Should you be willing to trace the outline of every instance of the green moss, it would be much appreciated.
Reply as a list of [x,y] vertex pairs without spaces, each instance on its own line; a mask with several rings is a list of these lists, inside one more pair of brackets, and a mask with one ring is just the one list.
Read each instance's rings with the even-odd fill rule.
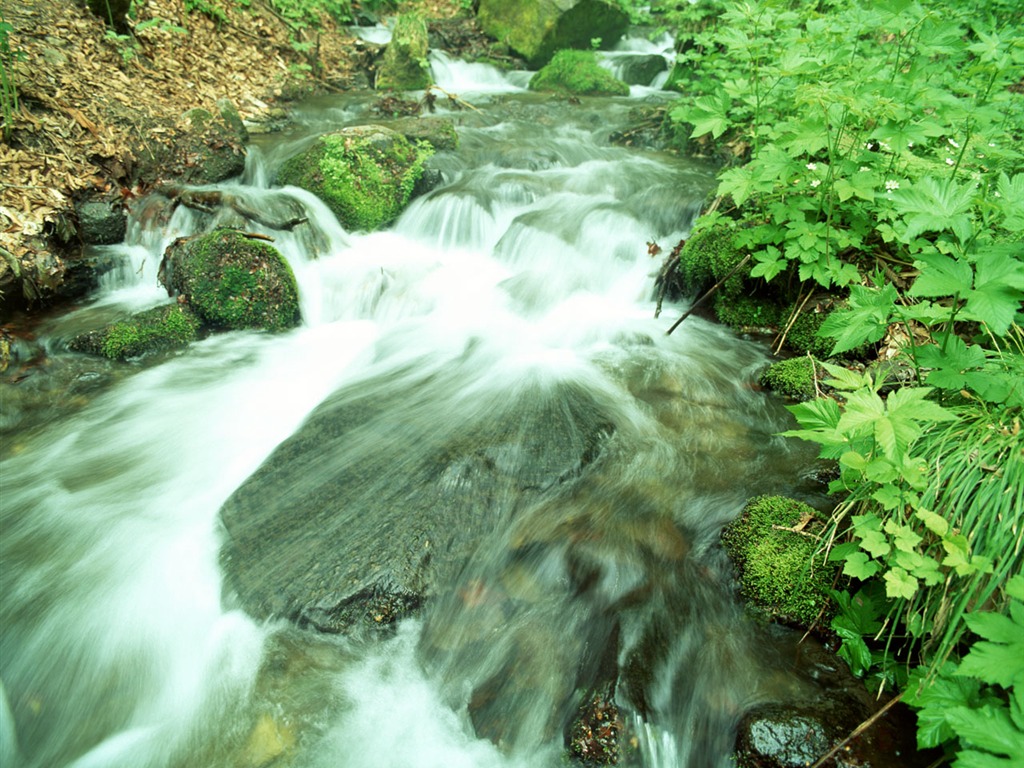
[[[793,351],[800,354],[805,354],[809,353],[816,358],[825,359],[831,356],[831,352],[835,345],[834,340],[816,335],[829,312],[802,311],[793,323],[786,335],[786,344]],[[796,306],[791,306],[786,310],[785,317],[790,317]]]
[[278,251],[266,242],[247,237],[237,230],[221,229],[171,246],[168,253],[171,260],[171,287],[184,296],[203,321],[213,326],[228,329],[252,328],[278,331],[293,327],[299,322],[298,292],[292,269]]
[[[781,496],[762,496],[751,500],[737,519],[725,527],[722,533],[722,543],[738,571],[741,594],[754,606],[773,617],[807,626],[817,622],[827,624],[832,611],[830,592],[836,572],[835,566],[821,562],[820,556],[816,557],[819,542],[813,535],[823,527],[819,513],[804,503]],[[786,530],[799,527],[800,531]]]
[[489,36],[509,46],[525,59],[531,68],[538,68],[547,64],[558,49],[588,49],[595,38],[600,38],[604,46],[609,47],[619,40],[629,25],[629,16],[617,1],[605,0],[578,0],[567,9],[568,3],[540,2],[533,0],[480,0],[477,15],[478,23]]
[[577,95],[629,95],[629,87],[598,64],[596,56],[592,51],[570,50],[560,50],[555,54],[550,63],[545,66],[530,79],[529,88],[535,91],[544,91]]
[[[725,277],[743,259],[743,252],[733,244],[735,225],[734,220],[714,215],[701,218],[686,241],[680,254],[677,273],[682,286],[693,293],[700,293],[709,288],[717,281]],[[729,293],[741,293],[744,274],[742,270],[724,284],[722,289]]]
[[184,347],[196,339],[200,328],[200,321],[190,309],[179,304],[171,304],[140,312],[127,319],[113,323],[100,330],[87,333],[73,339],[69,346],[73,350],[103,356],[116,361],[139,357],[145,354]]
[[278,182],[303,187],[321,198],[348,231],[373,231],[391,223],[408,203],[417,180],[422,176],[424,163],[434,151],[425,143],[412,144],[398,133],[379,126],[363,126],[320,137],[312,148],[286,162],[279,173]]
[[815,382],[816,373],[820,378],[822,372],[816,360],[805,356],[778,361],[773,363],[761,374],[760,381],[762,385],[782,396],[802,401],[811,399],[816,395]]
[[724,287],[714,299],[714,310],[716,318],[723,324],[738,330],[774,328],[779,324],[781,312],[777,304],[769,298],[753,297],[742,294],[729,292]]
[[380,90],[419,90],[427,88],[431,82],[428,58],[428,34],[427,25],[421,17],[413,13],[407,13],[399,16],[394,28],[391,41],[385,50],[381,66],[376,78],[375,87]]

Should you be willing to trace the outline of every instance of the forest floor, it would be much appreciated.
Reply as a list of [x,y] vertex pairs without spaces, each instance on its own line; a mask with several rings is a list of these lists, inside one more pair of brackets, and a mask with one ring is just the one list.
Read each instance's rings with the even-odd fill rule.
[[[4,0],[3,19],[13,28],[7,40],[14,59],[13,78],[20,99],[9,141],[0,143],[0,286],[6,272],[56,256],[46,253],[49,236],[67,229],[75,200],[90,193],[131,194],[132,190],[122,189],[133,163],[132,153],[143,133],[174,132],[166,127],[197,106],[216,114],[216,101],[227,98],[234,104],[244,121],[260,121],[296,98],[319,91],[339,92],[369,85],[361,70],[367,60],[367,51],[348,29],[325,18],[323,28],[296,42],[292,29],[262,0],[253,0],[246,9],[233,2],[220,2],[225,17],[218,22],[201,13],[186,11],[185,0],[147,0],[139,6],[129,34],[116,36],[102,20],[74,0]],[[450,19],[464,12],[457,0],[421,0],[399,4],[414,7],[430,19]],[[316,76],[295,43],[307,43],[318,52]]]

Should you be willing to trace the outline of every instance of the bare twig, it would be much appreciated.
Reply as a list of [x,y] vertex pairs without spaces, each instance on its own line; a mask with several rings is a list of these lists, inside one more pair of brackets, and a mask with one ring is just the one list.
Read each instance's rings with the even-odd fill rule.
[[786,325],[775,341],[775,346],[773,350],[773,354],[778,354],[785,342],[787,336],[792,327],[801,313],[804,307],[813,295],[813,289],[811,289],[806,296],[795,309],[788,320]]
[[670,334],[688,317],[709,298],[729,279],[751,259],[751,255],[747,254],[726,276],[721,279],[706,292],[666,331],[666,335]]
[[892,707],[902,699],[902,692],[888,702],[880,709],[859,725],[842,741],[837,744],[826,754],[813,764],[810,768],[822,768],[827,761],[833,757],[851,741],[869,728],[879,719]]

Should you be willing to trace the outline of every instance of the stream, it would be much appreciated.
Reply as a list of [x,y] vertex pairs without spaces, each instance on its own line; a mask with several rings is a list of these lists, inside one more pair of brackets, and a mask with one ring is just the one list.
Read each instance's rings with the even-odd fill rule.
[[[274,169],[312,136],[351,123],[376,122],[367,96],[316,98],[297,109],[295,128],[254,141],[243,178],[220,186],[260,207],[302,206],[310,222],[290,232],[263,230],[291,263],[299,284],[303,323],[284,335],[238,332],[210,336],[176,355],[112,365],[66,352],[67,338],[114,317],[169,301],[155,274],[167,244],[210,225],[212,217],[179,207],[165,223],[136,204],[125,243],[102,249],[119,263],[88,303],[43,325],[39,336],[53,361],[78,359],[77,389],[53,404],[53,415],[5,421],[0,549],[0,763],[6,768],[337,767],[350,768],[547,768],[566,764],[566,732],[581,701],[608,680],[623,718],[623,764],[650,767],[726,768],[742,713],[759,702],[799,697],[806,683],[791,671],[792,632],[755,625],[737,601],[728,563],[718,543],[719,530],[757,493],[808,493],[812,451],[775,436],[791,424],[781,403],[755,386],[769,349],[695,315],[666,336],[686,303],[670,303],[654,318],[655,277],[664,258],[647,254],[650,240],[668,251],[687,233],[714,183],[713,169],[657,152],[611,146],[608,134],[629,127],[635,107],[665,98],[653,87],[634,86],[630,98],[566,100],[526,92],[527,76],[434,55],[434,77],[473,109],[436,104],[456,124],[461,147],[432,158],[443,179],[384,232],[346,233],[322,204],[303,191],[271,187]],[[422,609],[377,633],[325,634],[245,611],[223,579],[221,507],[306,419],[333,408],[362,418],[344,440],[324,443],[294,469],[294,484],[318,488],[348,477],[357,514],[429,497],[425,487],[470,482],[472,458],[522,478],[541,466],[527,501],[496,490],[480,509],[469,547]],[[297,543],[318,553],[351,536],[354,523],[339,512]],[[551,452],[574,450],[583,458],[537,456],[533,425],[552,425]],[[431,474],[439,456],[472,439],[474,447]],[[284,590],[296,554],[258,568],[280,568]],[[409,502],[416,515],[430,515],[430,504]]]

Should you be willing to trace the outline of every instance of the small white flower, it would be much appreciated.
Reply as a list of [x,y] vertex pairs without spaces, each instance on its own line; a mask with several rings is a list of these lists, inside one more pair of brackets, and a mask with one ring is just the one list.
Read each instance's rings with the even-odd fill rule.
[[815,188],[819,186],[821,182],[819,179],[815,179],[810,182],[810,186]]
[[907,145],[908,149],[912,149],[914,146],[914,142],[912,141],[908,141]]
[[811,171],[815,171],[817,167],[815,163],[811,162],[806,165],[806,168]]
[[887,192],[890,192],[900,188],[900,183],[896,180],[887,180],[885,183],[885,188]]
[[890,152],[891,150],[891,146],[887,143],[889,142],[882,141],[880,144],[881,148],[885,151]]
[[945,163],[950,166],[954,165],[954,162],[952,158],[945,158]]
[[994,194],[995,197],[1001,197],[1001,195],[999,191],[995,191]]
[[955,148],[959,148],[961,146],[953,139],[951,138],[947,139],[947,140],[950,145]]
[[994,142],[989,142],[988,146],[993,148],[996,146]]
[[866,166],[862,166],[859,168],[859,172],[866,172],[870,171],[870,168]]

